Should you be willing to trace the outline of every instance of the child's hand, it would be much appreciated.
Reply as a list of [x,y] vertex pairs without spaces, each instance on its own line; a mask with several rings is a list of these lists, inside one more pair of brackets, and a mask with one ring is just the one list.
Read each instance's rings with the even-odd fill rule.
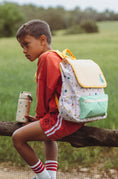
[[35,117],[31,116],[29,116],[25,115],[25,116],[28,120],[28,122],[27,123],[23,123],[22,126],[24,126],[30,124],[32,122],[37,121],[37,119]]
[[30,116],[25,115],[25,117],[29,120],[27,121],[32,122],[36,121],[38,120],[34,117],[29,115]]

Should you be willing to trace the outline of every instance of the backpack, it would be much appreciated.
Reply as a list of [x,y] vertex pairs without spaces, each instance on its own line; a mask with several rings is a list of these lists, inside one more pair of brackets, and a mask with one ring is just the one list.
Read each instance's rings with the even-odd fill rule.
[[[69,49],[66,49],[62,52],[58,51],[54,51],[63,59],[60,63],[60,68],[62,79],[62,87],[60,96],[58,101],[58,99],[56,95],[55,98],[58,108],[60,114],[63,119],[73,122],[82,123],[86,122],[90,122],[106,118],[107,116],[108,100],[108,96],[109,95],[105,94],[104,89],[107,85],[107,83],[103,74],[100,68],[93,60],[85,59],[79,59],[78,61],[70,51]],[[71,55],[69,56],[66,55],[67,51]]]

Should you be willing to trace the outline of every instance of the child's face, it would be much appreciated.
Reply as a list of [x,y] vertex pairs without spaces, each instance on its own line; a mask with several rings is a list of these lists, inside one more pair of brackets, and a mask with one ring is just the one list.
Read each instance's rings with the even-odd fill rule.
[[36,59],[44,52],[48,50],[47,47],[47,39],[46,41],[45,36],[42,35],[39,39],[36,39],[35,37],[28,35],[26,35],[26,36],[20,39],[19,42],[23,49],[23,53],[25,54],[26,58],[30,60],[30,61],[34,61]]

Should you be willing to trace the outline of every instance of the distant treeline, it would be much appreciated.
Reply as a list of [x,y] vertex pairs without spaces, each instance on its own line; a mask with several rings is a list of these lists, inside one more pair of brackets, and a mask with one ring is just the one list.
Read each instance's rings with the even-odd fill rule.
[[111,21],[118,20],[118,13],[113,12],[106,9],[104,12],[98,12],[92,8],[88,8],[84,10],[82,10],[78,7],[77,7],[73,10],[65,10],[63,7],[59,6],[55,8],[50,7],[46,9],[42,7],[38,7],[34,5],[28,4],[30,5],[23,5],[21,6],[15,3],[10,3],[6,2],[4,3],[0,3],[0,37],[7,37],[14,36],[16,32],[16,31],[21,24],[29,20],[34,19],[39,19],[44,20],[48,22],[53,32],[57,30],[63,29],[67,29],[67,34],[70,33],[74,33],[72,29],[76,29],[78,33],[89,32],[98,32],[98,29],[95,22],[98,21]]

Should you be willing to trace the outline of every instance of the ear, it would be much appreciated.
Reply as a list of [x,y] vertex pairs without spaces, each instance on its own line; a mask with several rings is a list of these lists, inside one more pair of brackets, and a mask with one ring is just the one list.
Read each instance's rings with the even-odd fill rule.
[[47,39],[45,35],[41,35],[39,39],[40,39],[41,44],[43,45],[47,44]]

